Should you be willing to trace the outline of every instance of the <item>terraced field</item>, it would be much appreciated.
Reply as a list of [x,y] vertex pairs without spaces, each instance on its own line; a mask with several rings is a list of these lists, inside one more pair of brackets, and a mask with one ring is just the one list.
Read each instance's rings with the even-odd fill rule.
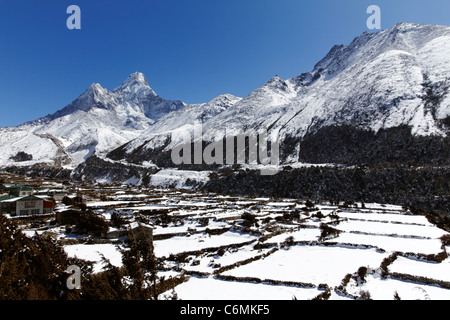
[[[449,234],[428,221],[425,216],[413,215],[399,206],[376,204],[347,203],[343,205],[307,202],[294,199],[281,199],[238,197],[162,188],[140,188],[118,186],[106,188],[78,190],[92,197],[87,202],[88,207],[108,221],[115,211],[129,223],[140,221],[153,226],[154,253],[162,262],[157,276],[165,278],[181,277],[185,280],[173,289],[160,295],[160,299],[176,296],[184,300],[267,299],[271,300],[308,299],[450,299],[450,282]],[[123,238],[88,240],[89,236],[70,234],[60,226],[48,227],[43,230],[26,228],[25,232],[47,232],[54,233],[69,255],[95,262],[94,272],[102,272],[102,254],[115,266],[122,264],[119,248],[123,248]],[[67,209],[63,204],[57,210]],[[91,196],[100,194],[102,199]]]

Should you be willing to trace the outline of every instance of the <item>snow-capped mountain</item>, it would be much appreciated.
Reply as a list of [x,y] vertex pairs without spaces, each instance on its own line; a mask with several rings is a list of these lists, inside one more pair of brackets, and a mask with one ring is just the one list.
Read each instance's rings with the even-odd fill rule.
[[[94,154],[99,157],[137,164],[152,162],[161,155],[165,157],[180,141],[172,139],[173,132],[191,130],[195,122],[202,122],[204,142],[210,142],[223,136],[227,130],[266,130],[273,136],[278,136],[283,154],[282,161],[288,163],[299,161],[303,139],[314,134],[323,128],[342,125],[349,125],[360,130],[376,132],[382,129],[410,126],[412,136],[448,136],[450,124],[450,27],[401,23],[389,29],[374,33],[364,33],[346,46],[337,44],[311,71],[287,80],[275,76],[244,98],[238,98],[228,94],[221,95],[206,103],[189,105],[180,101],[171,101],[161,98],[152,90],[143,74],[136,72],[112,92],[94,83],[81,95],[69,105],[53,114],[14,128],[1,129],[2,165],[20,162],[25,164],[43,162],[75,167]],[[48,158],[41,156],[41,152],[48,153]],[[26,162],[30,154],[33,160]],[[42,146],[38,153],[36,145]]]
[[[181,130],[191,130],[195,123],[203,123],[214,118],[221,113],[230,108],[242,99],[229,94],[222,94],[208,102],[201,104],[189,105],[184,108],[167,114],[161,118],[153,125],[147,129],[137,138],[115,150],[107,156],[112,159],[119,160],[124,159],[133,162],[141,162],[146,160],[150,160],[148,151],[152,152],[152,150],[164,148],[168,150],[177,145],[177,141],[172,141],[172,134]],[[132,159],[127,156],[131,155]]]
[[[95,82],[88,89],[69,105],[53,114],[31,122],[26,123],[13,129],[16,133],[22,131],[21,140],[29,136],[35,138],[39,135],[52,135],[52,141],[58,141],[58,145],[64,149],[69,159],[63,162],[74,167],[81,163],[94,153],[101,155],[114,149],[126,143],[137,136],[165,114],[183,108],[187,105],[180,101],[169,101],[158,96],[150,87],[146,79],[142,73],[134,73],[120,86],[111,92]],[[28,144],[22,144],[23,152],[34,155],[35,151],[30,148],[32,141]],[[52,160],[52,153],[48,149],[48,157]],[[4,129],[5,133],[10,129]]]
[[[278,133],[281,145],[287,139],[294,140],[294,145],[285,157],[288,162],[298,162],[300,142],[303,137],[327,126],[348,124],[361,129],[374,131],[406,125],[411,127],[411,133],[416,136],[446,136],[449,124],[447,120],[450,115],[450,27],[401,23],[389,29],[374,33],[365,33],[355,39],[347,46],[335,46],[315,67],[311,72],[304,73],[295,78],[284,80],[276,76],[259,88],[220,113],[203,121],[204,141],[222,136],[226,129],[265,129],[273,133]],[[165,146],[165,151],[174,146],[161,139],[158,144],[148,137],[167,130],[164,126],[152,128],[127,145],[126,152],[122,153],[123,159],[137,159],[133,155],[139,152],[139,158],[143,161],[147,160],[143,151]],[[186,116],[179,127],[188,125],[192,117]]]
[[[214,130],[219,123],[222,128],[231,125],[273,128],[279,129],[282,135],[293,135],[302,136],[309,131],[322,126],[346,123],[376,130],[406,124],[412,126],[413,133],[419,135],[444,134],[439,121],[450,115],[450,97],[448,89],[450,85],[450,27],[407,24],[399,24],[390,29],[376,33],[365,33],[347,46],[335,46],[324,59],[317,64],[313,71],[288,80],[275,77],[212,121],[204,125],[210,130]],[[439,95],[439,103],[430,104],[426,101],[432,95]]]

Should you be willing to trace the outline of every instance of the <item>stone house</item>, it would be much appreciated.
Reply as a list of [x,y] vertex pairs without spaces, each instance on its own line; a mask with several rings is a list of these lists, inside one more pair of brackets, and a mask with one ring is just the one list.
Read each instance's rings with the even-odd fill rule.
[[151,225],[137,222],[134,222],[128,225],[127,225],[120,229],[115,228],[111,228],[105,236],[106,238],[111,239],[115,239],[123,237],[131,237],[140,238],[142,237],[150,239],[150,241],[153,241],[153,228]]

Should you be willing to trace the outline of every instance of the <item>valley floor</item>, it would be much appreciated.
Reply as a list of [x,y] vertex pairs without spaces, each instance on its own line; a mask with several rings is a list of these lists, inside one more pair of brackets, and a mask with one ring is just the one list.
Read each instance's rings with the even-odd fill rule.
[[[444,300],[450,299],[450,258],[446,255],[450,248],[449,233],[430,223],[425,216],[412,214],[399,206],[373,203],[348,203],[342,204],[314,203],[297,199],[265,198],[223,195],[157,187],[146,188],[127,185],[77,187],[76,192],[87,199],[87,207],[109,222],[113,213],[119,214],[130,224],[138,220],[153,226],[154,254],[163,262],[158,271],[158,279],[182,278],[184,282],[159,295],[158,299],[176,298],[186,300],[246,300],[373,299],[378,300],[405,299],[421,299]],[[39,226],[23,223],[23,230],[27,235],[42,234],[51,235],[59,242],[70,257],[77,257],[94,263],[93,272],[100,273],[105,265],[103,256],[113,265],[122,267],[123,238],[95,239],[88,235],[71,234],[66,227],[48,221]],[[69,207],[59,203],[55,211],[66,211]]]

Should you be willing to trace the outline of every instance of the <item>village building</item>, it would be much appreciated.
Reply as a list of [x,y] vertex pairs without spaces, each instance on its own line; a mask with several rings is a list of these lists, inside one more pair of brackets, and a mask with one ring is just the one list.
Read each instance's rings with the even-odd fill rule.
[[20,196],[10,196],[0,197],[0,208],[1,212],[8,214],[11,216],[21,216],[38,215],[51,213],[53,212],[54,204],[53,200],[47,197],[36,196],[32,195]]
[[24,196],[29,196],[33,194],[34,193],[34,189],[31,185],[17,184],[8,184],[10,185],[5,185],[5,189],[7,193],[11,196],[21,197]]
[[153,242],[153,226],[149,224],[139,223],[141,222],[133,222],[132,224],[126,225],[122,228],[119,229],[110,227],[108,233],[104,236],[109,239],[115,239],[123,237],[134,238],[146,238]]
[[39,196],[48,196],[52,198],[56,201],[62,201],[62,200],[66,195],[67,197],[67,193],[65,190],[61,189],[42,189],[38,190],[35,190],[33,194]]

